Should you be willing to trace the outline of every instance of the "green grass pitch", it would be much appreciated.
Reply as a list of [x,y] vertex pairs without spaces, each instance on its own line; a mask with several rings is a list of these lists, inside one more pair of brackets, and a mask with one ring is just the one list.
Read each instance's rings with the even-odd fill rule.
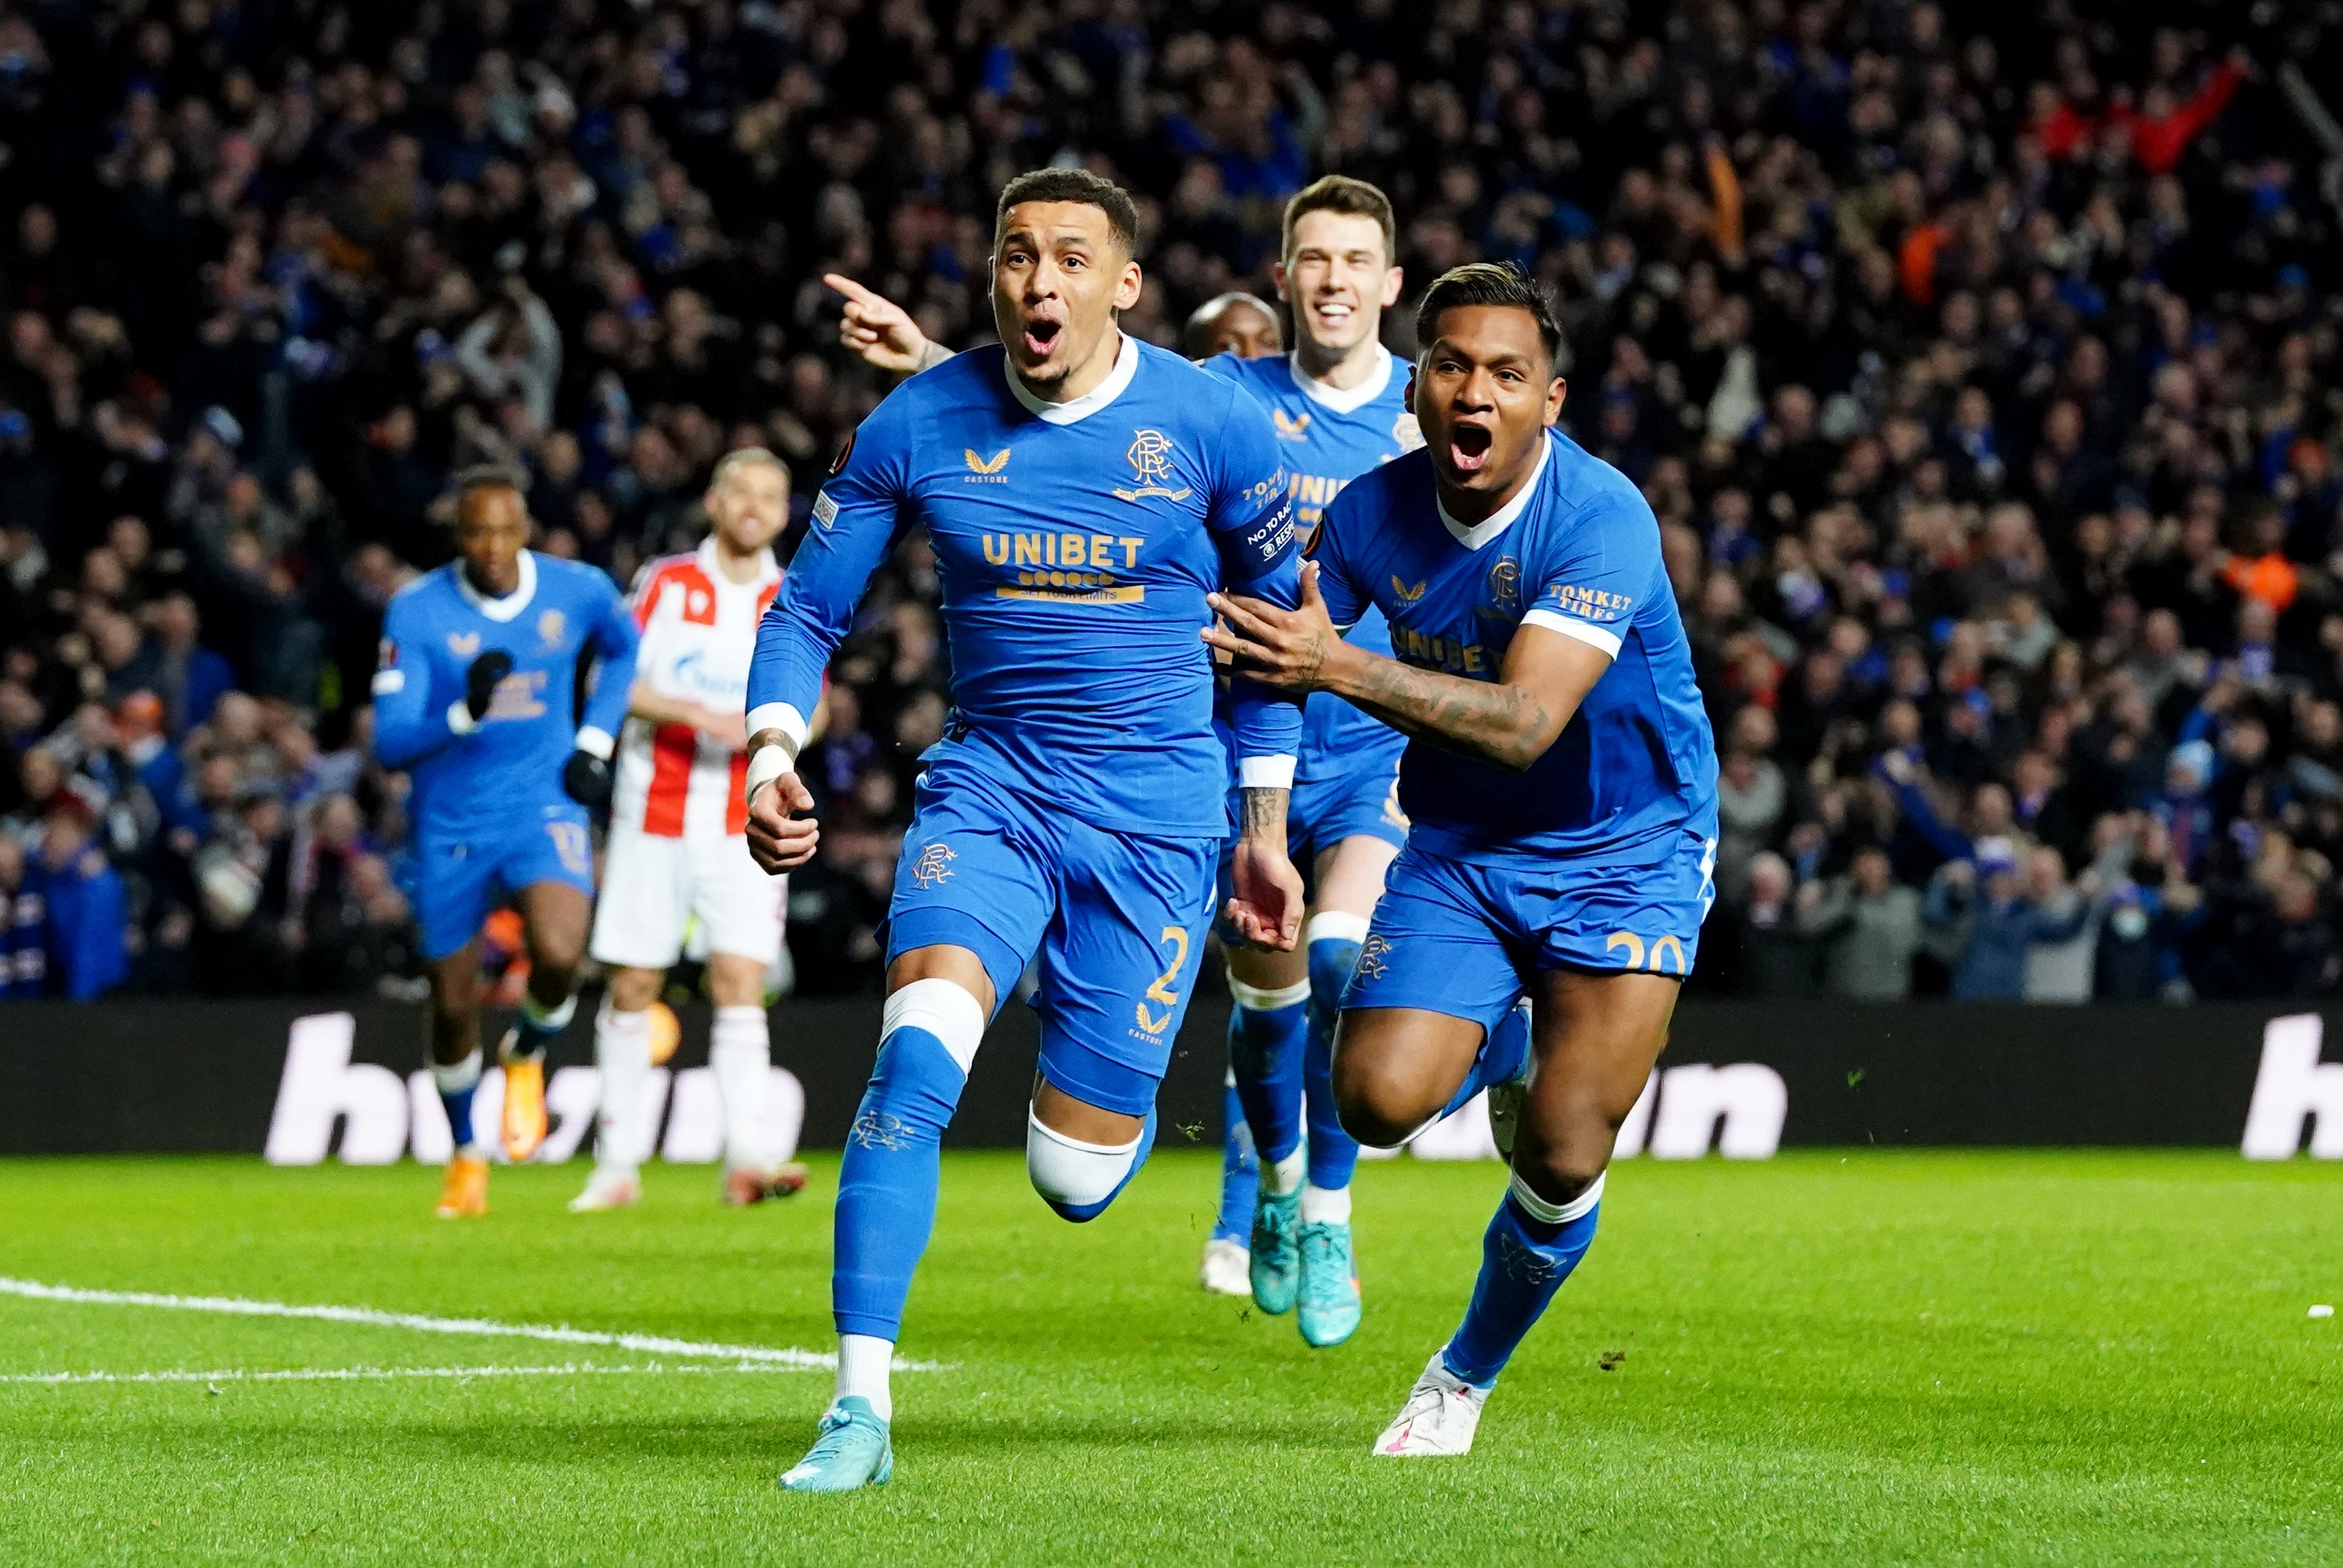
[[[1313,1353],[1292,1327],[1198,1290],[1193,1272],[1218,1175],[1212,1159],[1166,1152],[1099,1223],[1067,1227],[1031,1196],[1015,1154],[950,1156],[937,1238],[914,1292],[903,1354],[945,1365],[897,1377],[897,1478],[888,1489],[839,1500],[781,1496],[772,1480],[809,1442],[829,1375],[598,1347],[1,1295],[0,1393],[0,1563],[2328,1563],[2343,1561],[2343,1321],[2307,1312],[2343,1298],[2343,1169],[2250,1166],[2226,1153],[1800,1153],[1761,1164],[1632,1162],[1614,1172],[1596,1246],[1499,1386],[1469,1459],[1394,1462],[1365,1452],[1466,1296],[1498,1171],[1404,1161],[1363,1168],[1357,1208],[1368,1316],[1352,1344]],[[799,1200],[741,1213],[718,1208],[709,1171],[654,1168],[642,1210],[582,1219],[560,1211],[584,1170],[498,1171],[486,1221],[434,1221],[435,1173],[411,1167],[287,1171],[226,1159],[0,1162],[0,1276],[92,1289],[232,1296],[826,1351],[831,1160]],[[39,1383],[25,1373],[498,1367],[636,1368],[458,1378]]]

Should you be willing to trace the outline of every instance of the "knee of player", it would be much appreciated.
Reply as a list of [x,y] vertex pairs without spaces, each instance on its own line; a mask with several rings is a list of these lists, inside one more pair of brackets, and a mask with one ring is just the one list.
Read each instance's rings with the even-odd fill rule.
[[1339,1051],[1332,1063],[1332,1077],[1338,1121],[1343,1131],[1362,1144],[1375,1148],[1393,1148],[1405,1141],[1441,1109],[1442,1101],[1426,1101],[1418,1087],[1379,1069],[1347,1064]]
[[1579,1137],[1544,1141],[1525,1137],[1517,1144],[1511,1162],[1514,1176],[1544,1201],[1559,1205],[1572,1202],[1591,1189],[1606,1169],[1611,1148],[1608,1138]]
[[1138,1160],[1143,1137],[1124,1145],[1101,1145],[1074,1140],[1048,1127],[1029,1111],[1028,1171],[1034,1191],[1061,1217],[1077,1223],[1086,1222],[1103,1212],[1129,1178]]

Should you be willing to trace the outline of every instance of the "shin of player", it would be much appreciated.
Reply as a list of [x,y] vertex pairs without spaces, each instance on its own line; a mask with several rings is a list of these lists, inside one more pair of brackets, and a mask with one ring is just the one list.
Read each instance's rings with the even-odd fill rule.
[[[1554,367],[1561,332],[1539,286],[1510,267],[1473,264],[1436,279],[1419,307],[1420,357],[1409,394],[1427,446],[1352,485],[1329,510],[1294,612],[1216,597],[1226,627],[1205,639],[1287,690],[1331,691],[1427,744],[1408,749],[1399,776],[1411,830],[1357,959],[1331,1058],[1332,1083],[1344,1126],[1366,1142],[1397,1142],[1483,1084],[1512,1181],[1484,1238],[1483,1263],[1463,1322],[1427,1367],[1373,1452],[1396,1456],[1468,1451],[1488,1389],[1592,1241],[1611,1143],[1659,1051],[1710,900],[1717,814],[1715,754],[1650,508],[1625,477],[1552,430],[1565,388]],[[1396,657],[1373,656],[1336,635],[1372,600],[1389,617]],[[1534,1040],[1523,1067],[1516,1020],[1524,993],[1535,1001]]]
[[[456,560],[401,591],[386,612],[380,662],[373,681],[377,758],[409,773],[414,784],[415,900],[432,989],[432,1066],[456,1147],[438,1210],[444,1217],[486,1211],[487,1151],[474,1127],[473,1099],[483,1070],[478,1035],[479,926],[498,900],[509,897],[522,914],[531,971],[518,1021],[501,1044],[505,1072],[502,1141],[508,1158],[526,1160],[544,1140],[544,1050],[569,1022],[591,907],[592,859],[588,811],[608,799],[610,756],[632,674],[638,638],[612,585],[598,570],[528,551],[530,524],[517,479],[498,470],[474,470],[458,480]],[[578,659],[589,645],[600,658],[581,725],[573,706]]]
[[[1155,1097],[1200,966],[1212,910],[1229,750],[1212,727],[1212,673],[1193,639],[1213,582],[1298,603],[1284,478],[1270,421],[1240,389],[1119,333],[1113,317],[1139,297],[1134,211],[1125,193],[1081,171],[1046,171],[1016,180],[1002,195],[992,278],[1001,348],[972,353],[903,384],[868,417],[823,488],[782,596],[761,627],[750,686],[749,844],[768,871],[803,863],[819,837],[794,760],[819,681],[868,581],[910,522],[924,521],[945,577],[956,725],[927,755],[890,906],[888,999],[874,1072],[846,1142],[836,1218],[833,1311],[841,1342],[838,1390],[810,1452],[779,1478],[785,1491],[832,1492],[885,1482],[892,1468],[887,1369],[916,1267],[935,1222],[940,1143],[996,1002],[1038,959],[1041,1048],[1028,1124],[1028,1174],[1051,1210],[1078,1223],[1100,1214],[1134,1178],[1152,1144]],[[1300,882],[1286,857],[1284,820],[1299,709],[1240,678],[1231,701],[1243,799],[1229,918],[1246,940],[1285,950],[1300,936]]]
[[804,1171],[767,1143],[763,1126],[770,1064],[764,977],[779,956],[786,881],[769,878],[753,862],[745,839],[746,692],[758,622],[782,583],[769,546],[788,518],[788,473],[769,451],[736,450],[719,463],[703,502],[712,530],[695,552],[657,558],[641,568],[629,602],[642,640],[619,752],[602,899],[593,930],[592,956],[610,968],[610,983],[595,1040],[603,1085],[594,1174],[570,1208],[588,1212],[635,1202],[649,1131],[650,1007],[694,918],[709,940],[708,987],[715,1012],[709,1056],[724,1113],[724,1201],[742,1205],[801,1188]]

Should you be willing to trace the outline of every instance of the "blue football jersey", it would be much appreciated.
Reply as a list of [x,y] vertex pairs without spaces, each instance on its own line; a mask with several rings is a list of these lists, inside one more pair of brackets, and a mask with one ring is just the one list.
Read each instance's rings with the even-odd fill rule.
[[[471,586],[456,561],[427,574],[394,597],[386,612],[378,667],[373,680],[376,754],[384,766],[409,770],[414,783],[413,821],[425,836],[478,836],[502,824],[534,825],[536,808],[564,798],[559,777],[570,751],[583,745],[607,757],[626,714],[639,637],[614,583],[598,568],[524,550],[518,587],[505,598],[488,598]],[[514,661],[477,727],[458,728],[468,668],[480,654],[502,648]],[[580,654],[590,643],[599,658],[582,725],[574,710]]]
[[[1229,755],[1214,730],[1212,663],[1200,632],[1212,618],[1204,596],[1222,588],[1296,603],[1299,568],[1282,455],[1268,417],[1240,387],[1127,337],[1107,383],[1069,404],[1044,403],[1014,379],[998,346],[964,353],[901,384],[862,424],[812,507],[812,525],[760,629],[749,681],[750,730],[793,727],[819,699],[822,676],[870,576],[909,527],[924,523],[938,558],[952,675],[952,725],[930,757],[974,759],[1010,783],[1111,830],[1221,837]],[[1302,729],[1299,707],[1251,682],[1238,681],[1233,720],[1242,758],[1292,759]]]
[[1478,526],[1459,525],[1440,508],[1430,457],[1413,452],[1361,477],[1334,504],[1316,543],[1322,594],[1338,626],[1378,605],[1389,618],[1396,658],[1419,667],[1493,682],[1518,626],[1536,625],[1599,647],[1614,658],[1553,746],[1525,772],[1511,773],[1420,741],[1410,742],[1400,769],[1401,802],[1413,822],[1411,840],[1442,855],[1482,860],[1530,854],[1621,865],[1652,865],[1674,850],[1682,828],[1715,820],[1717,762],[1682,621],[1663,562],[1657,520],[1630,480],[1556,431],[1550,431],[1536,473],[1513,500]]
[[[1403,402],[1408,377],[1407,365],[1384,350],[1381,372],[1354,389],[1336,389],[1308,377],[1288,353],[1247,359],[1225,353],[1203,362],[1203,368],[1236,381],[1269,411],[1288,468],[1298,536],[1306,542],[1321,526],[1327,506],[1353,478],[1423,444],[1417,422]],[[1297,765],[1297,779],[1325,779],[1361,770],[1387,776],[1404,745],[1404,737],[1339,698],[1319,693],[1306,703],[1304,732]],[[1392,648],[1383,616],[1371,607],[1347,635],[1349,640],[1369,652],[1390,656]]]

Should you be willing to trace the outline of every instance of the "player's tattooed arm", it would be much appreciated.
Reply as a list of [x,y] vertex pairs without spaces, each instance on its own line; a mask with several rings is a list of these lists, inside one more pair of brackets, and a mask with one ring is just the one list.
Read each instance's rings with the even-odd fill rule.
[[1287,812],[1291,791],[1282,789],[1247,787],[1241,789],[1241,836],[1282,847],[1285,841]]
[[1507,770],[1526,770],[1549,749],[1612,660],[1607,652],[1536,625],[1517,630],[1495,680],[1479,680],[1417,668],[1362,650],[1342,639],[1329,619],[1318,589],[1316,563],[1304,564],[1301,607],[1290,611],[1248,598],[1215,595],[1209,601],[1228,625],[1205,629],[1204,640],[1231,654],[1245,672],[1263,684],[1298,694],[1329,690],[1409,736]]
[[1224,911],[1231,923],[1251,943],[1278,950],[1292,950],[1299,939],[1303,894],[1300,878],[1286,851],[1286,817],[1291,790],[1283,788],[1245,787],[1240,790],[1240,830],[1232,862],[1232,894]]

